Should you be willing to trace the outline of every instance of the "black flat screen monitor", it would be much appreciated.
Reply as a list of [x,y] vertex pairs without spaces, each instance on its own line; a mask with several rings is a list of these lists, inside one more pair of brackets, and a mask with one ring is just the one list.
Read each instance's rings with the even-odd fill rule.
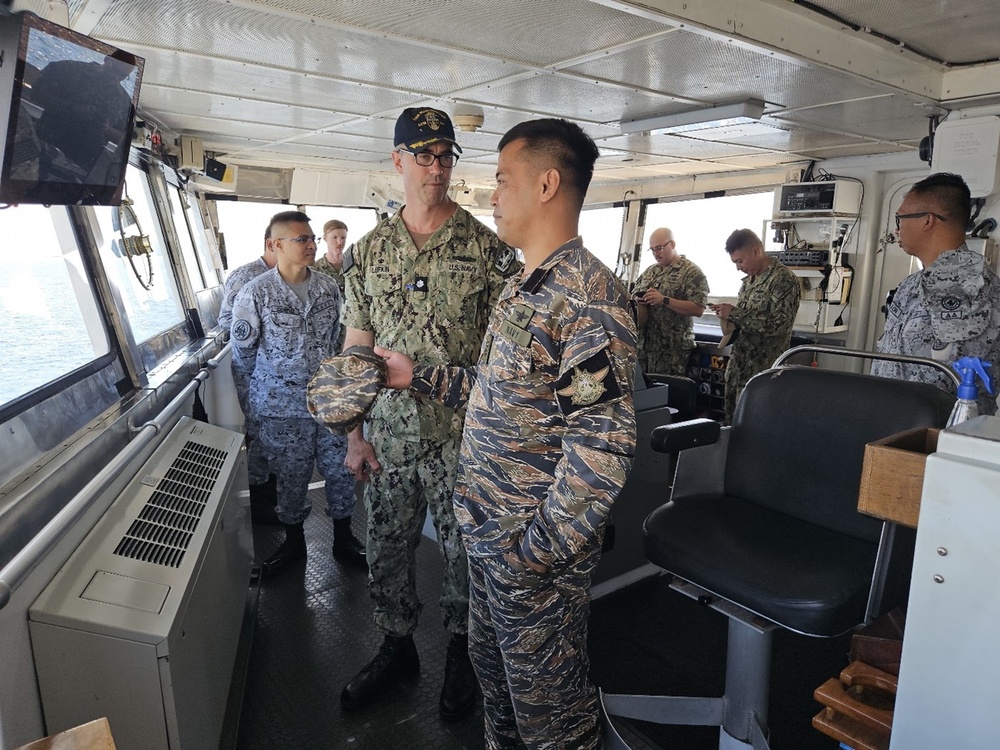
[[4,137],[0,181],[0,203],[22,203],[60,205],[119,205],[131,144],[144,60],[131,54],[26,12],[0,17],[0,133]]

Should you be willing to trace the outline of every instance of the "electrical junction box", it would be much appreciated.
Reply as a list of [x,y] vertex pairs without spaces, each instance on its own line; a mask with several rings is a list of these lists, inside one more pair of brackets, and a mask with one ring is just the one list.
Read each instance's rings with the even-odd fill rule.
[[179,169],[203,170],[205,166],[205,160],[202,142],[200,138],[182,135],[180,138],[180,160]]
[[817,182],[793,183],[780,186],[775,193],[774,210],[773,214],[775,218],[804,214],[837,215],[857,215],[860,209],[861,183],[847,180],[828,180]]
[[1000,172],[1000,118],[996,115],[962,119],[948,120],[939,124],[935,131],[932,158],[932,168],[934,172],[949,172],[961,175],[968,185],[973,198],[985,197],[997,192]]

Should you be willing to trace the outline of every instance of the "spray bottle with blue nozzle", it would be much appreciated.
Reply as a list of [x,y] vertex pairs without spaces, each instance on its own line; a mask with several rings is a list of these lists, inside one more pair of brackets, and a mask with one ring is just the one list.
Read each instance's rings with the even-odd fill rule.
[[977,374],[982,381],[987,393],[992,395],[991,380],[986,371],[993,365],[977,357],[963,357],[951,365],[961,376],[962,381],[958,388],[957,395],[957,400],[947,423],[947,428],[978,416],[978,409],[977,405],[978,391],[976,380]]

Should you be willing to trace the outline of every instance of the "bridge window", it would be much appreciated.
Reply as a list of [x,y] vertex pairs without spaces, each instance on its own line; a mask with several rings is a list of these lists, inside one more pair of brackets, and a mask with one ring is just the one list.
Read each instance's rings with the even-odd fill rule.
[[207,288],[206,279],[211,277],[208,272],[210,266],[203,268],[200,263],[188,224],[184,207],[184,202],[188,200],[185,195],[172,186],[168,184],[167,191],[174,228],[179,240],[184,261],[193,291],[199,291]]
[[0,404],[6,404],[109,353],[108,337],[65,209],[49,209],[41,206],[23,205],[0,210],[0,236],[4,237],[0,250],[4,270],[0,277],[0,308],[4,314],[0,329]]
[[[378,214],[375,209],[359,208],[343,208],[324,206],[309,206],[305,208],[305,212],[311,219],[311,225],[315,234],[321,237],[323,226],[327,220],[338,219],[346,224],[348,228],[347,247],[359,239],[376,226],[378,219]],[[317,248],[317,259],[325,254],[327,250],[326,244],[321,240]]]
[[[114,218],[117,208],[96,208],[100,231],[100,251],[108,275],[121,292],[122,299],[135,341],[140,344],[184,321],[184,314],[161,227],[154,209],[148,181],[144,172],[129,165],[126,176],[127,193],[132,202],[138,224],[123,225],[121,230],[115,229]],[[138,236],[141,228],[142,236],[147,237],[152,250],[151,254],[126,252],[123,237],[130,239]]]
[[581,212],[579,227],[585,246],[613,272],[616,268],[621,240],[621,236],[624,218],[624,206],[585,209]]
[[677,251],[699,266],[707,276],[711,297],[737,297],[743,276],[736,269],[725,250],[725,240],[735,229],[750,228],[761,236],[764,221],[770,219],[773,206],[773,191],[757,193],[658,203],[647,206],[643,252],[640,264],[640,272],[655,262],[648,249],[650,235],[657,227],[669,227],[673,232]]
[[[624,207],[600,207],[598,208],[584,208],[579,219],[579,230],[587,249],[613,271],[616,269],[624,217]],[[476,215],[477,219],[496,232],[496,225],[492,215]]]
[[215,233],[214,228],[206,228],[206,224],[196,199],[190,198],[182,204],[187,221],[187,225],[194,243],[202,269],[205,275],[207,286],[212,287],[221,284],[222,280],[219,273],[222,268],[222,262],[216,250]]
[[[233,270],[262,256],[264,248],[264,233],[271,217],[276,213],[289,210],[296,210],[294,206],[272,203],[245,201],[215,201],[220,233],[224,237],[225,247],[225,265],[224,278]],[[314,233],[318,233],[317,227],[313,226]]]

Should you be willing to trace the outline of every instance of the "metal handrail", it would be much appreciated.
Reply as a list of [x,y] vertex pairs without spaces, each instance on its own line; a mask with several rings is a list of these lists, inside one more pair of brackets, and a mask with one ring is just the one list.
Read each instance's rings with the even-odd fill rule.
[[89,509],[97,497],[106,490],[128,465],[160,432],[183,405],[187,398],[198,389],[201,383],[207,380],[231,349],[231,343],[227,343],[213,358],[208,360],[192,379],[156,417],[142,425],[128,445],[89,481],[0,571],[0,610],[8,604],[12,595],[38,563],[64,535]]
[[774,362],[771,367],[776,368],[783,365],[785,361],[796,354],[808,352],[838,355],[857,358],[878,359],[926,366],[936,368],[947,375],[953,382],[956,388],[961,384],[961,377],[948,365],[932,359],[915,357],[904,355],[848,349],[830,346],[808,344],[791,348],[780,355]]

